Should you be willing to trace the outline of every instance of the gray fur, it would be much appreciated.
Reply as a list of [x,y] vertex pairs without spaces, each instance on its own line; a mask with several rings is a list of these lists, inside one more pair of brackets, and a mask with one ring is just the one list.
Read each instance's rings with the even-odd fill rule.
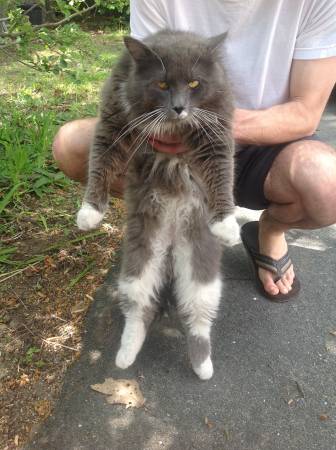
[[[155,52],[146,60],[136,62],[126,50],[106,83],[103,91],[99,121],[90,155],[88,184],[85,196],[86,201],[102,212],[106,209],[110,185],[117,176],[125,172],[125,166],[141,138],[141,132],[149,122],[145,121],[129,133],[124,133],[130,123],[143,114],[149,112],[158,107],[163,107],[167,119],[160,129],[179,135],[190,149],[183,157],[203,181],[213,221],[218,220],[233,212],[233,169],[234,147],[231,131],[232,107],[231,92],[223,66],[220,62],[213,40],[207,40],[191,33],[163,31],[144,39],[144,44]],[[176,120],[176,114],[171,108],[180,104],[192,111],[197,107],[206,112],[194,111],[192,117],[202,113],[202,126],[195,127],[195,123],[188,120]],[[147,168],[152,166],[155,155],[145,139],[132,159],[132,163],[142,166],[145,158],[151,155],[151,160],[146,164]],[[168,95],[152,86],[154,80],[167,80],[173,87]],[[202,87],[193,93],[188,86],[187,81],[199,78]],[[142,173],[142,178],[146,178],[147,173]]]
[[188,338],[188,348],[189,356],[191,363],[193,367],[198,367],[210,356],[211,352],[211,348],[210,339],[205,339],[204,337],[189,335]]
[[[104,87],[99,120],[90,155],[89,175],[85,201],[101,212],[106,210],[110,185],[118,175],[126,173],[127,229],[124,244],[122,270],[120,279],[124,286],[138,279],[137,289],[141,289],[141,282],[150,293],[140,301],[138,307],[134,308],[135,298],[123,296],[122,308],[133,332],[136,333],[139,314],[147,329],[157,310],[159,302],[158,293],[165,279],[182,278],[184,273],[176,273],[181,269],[174,256],[174,249],[184,246],[191,249],[191,257],[187,262],[191,270],[190,283],[207,286],[219,278],[221,250],[217,238],[210,233],[209,225],[233,213],[234,203],[233,198],[234,148],[231,130],[232,110],[232,100],[229,86],[223,65],[220,61],[217,48],[224,36],[207,39],[185,32],[174,32],[166,30],[149,37],[141,43],[133,38],[125,38],[127,48]],[[210,354],[210,340],[191,334],[192,327],[209,319],[209,325],[215,313],[200,312],[191,305],[187,314],[181,310],[181,317],[189,323],[189,350],[193,365],[198,367]],[[189,150],[182,154],[172,155],[155,152],[148,142],[148,135],[159,137],[160,133],[178,135]],[[149,278],[146,271],[151,265],[162,275]],[[123,355],[119,359],[120,366],[126,367],[135,358],[128,358]],[[166,81],[170,87],[167,91],[158,90],[157,81]],[[187,118],[181,119],[174,108],[183,108],[188,114]],[[193,80],[199,80],[199,87],[193,91],[187,84]],[[183,292],[179,292],[177,301],[183,303]]]

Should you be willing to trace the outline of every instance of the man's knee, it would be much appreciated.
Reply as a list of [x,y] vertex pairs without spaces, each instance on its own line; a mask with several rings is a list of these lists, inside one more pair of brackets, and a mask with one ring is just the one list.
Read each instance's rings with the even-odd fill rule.
[[60,128],[55,136],[52,146],[52,150],[53,156],[59,168],[69,177],[77,181],[85,181],[89,149],[92,141],[97,120],[96,118],[77,120],[67,123]]
[[336,223],[336,152],[333,148],[326,144],[318,141],[308,140],[304,140],[290,144],[279,154],[274,163],[270,172],[265,189],[274,187],[279,191],[282,185],[289,193],[288,204],[291,196],[294,202],[298,199],[305,209],[307,214],[311,216],[319,225],[323,226]]
[[282,155],[282,160],[290,170],[289,175],[293,184],[297,180],[303,177],[308,178],[315,175],[325,175],[329,181],[335,180],[336,156],[336,151],[329,145],[319,141],[309,140],[302,140],[288,145],[280,155]]
[[52,153],[55,160],[58,163],[62,162],[67,151],[67,146],[66,144],[68,139],[67,138],[68,123],[66,123],[66,124],[60,127],[54,138],[52,145]]

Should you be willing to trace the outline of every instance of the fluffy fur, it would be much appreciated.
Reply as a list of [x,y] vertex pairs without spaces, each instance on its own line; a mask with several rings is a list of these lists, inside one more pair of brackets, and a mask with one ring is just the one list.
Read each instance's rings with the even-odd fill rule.
[[[216,315],[221,295],[220,261],[221,255],[219,239],[232,246],[238,239],[239,229],[233,216],[234,206],[233,196],[234,148],[231,132],[232,100],[224,68],[216,49],[224,39],[223,35],[206,40],[192,33],[163,31],[141,42],[131,38],[124,39],[127,48],[106,84],[103,92],[100,116],[90,154],[88,183],[82,208],[78,213],[77,222],[81,229],[95,228],[102,219],[107,206],[109,190],[112,182],[121,174],[126,174],[127,230],[124,245],[122,269],[119,282],[121,305],[125,318],[125,326],[116,360],[117,367],[125,368],[133,363],[142,346],[149,326],[160,307],[159,291],[167,278],[173,278],[178,312],[186,328],[190,360],[195,373],[202,379],[209,379],[213,374],[210,339],[211,324]],[[189,150],[177,155],[156,152],[148,142],[149,137],[177,136]],[[193,89],[189,82],[197,80],[197,86]]]

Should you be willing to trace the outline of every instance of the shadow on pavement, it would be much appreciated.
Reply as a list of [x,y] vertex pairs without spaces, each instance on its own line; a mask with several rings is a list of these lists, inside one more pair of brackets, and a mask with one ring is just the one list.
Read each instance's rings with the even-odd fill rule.
[[[164,319],[154,326],[134,366],[123,372],[113,364],[121,333],[122,319],[115,300],[111,294],[118,271],[118,264],[112,269],[105,284],[98,292],[87,318],[84,336],[84,347],[80,360],[67,372],[62,393],[55,411],[34,437],[27,449],[86,450],[145,450],[160,449],[183,450],[193,449],[272,450],[282,449],[329,450],[336,449],[336,397],[335,384],[336,362],[336,337],[329,333],[336,330],[335,260],[336,227],[311,233],[292,232],[290,239],[292,256],[303,286],[299,300],[285,304],[275,304],[261,298],[255,291],[248,265],[241,245],[226,251],[223,260],[223,273],[226,281],[221,310],[213,332],[213,353],[215,372],[213,379],[207,382],[198,381],[187,362],[184,336],[175,330],[176,324]],[[103,382],[106,377],[137,379],[146,400],[146,407],[136,410],[108,404],[103,395],[89,389],[91,384]]]

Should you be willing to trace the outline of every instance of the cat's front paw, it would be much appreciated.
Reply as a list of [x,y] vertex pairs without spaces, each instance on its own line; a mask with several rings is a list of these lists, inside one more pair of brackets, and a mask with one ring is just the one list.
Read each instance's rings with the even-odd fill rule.
[[236,220],[235,216],[232,214],[223,219],[221,222],[217,222],[211,225],[210,229],[213,234],[219,238],[224,245],[229,246],[234,246],[240,242],[240,229],[239,225]]
[[102,213],[95,209],[93,206],[86,202],[84,202],[81,208],[77,214],[77,225],[79,229],[85,231],[97,228],[104,217],[104,213]]

